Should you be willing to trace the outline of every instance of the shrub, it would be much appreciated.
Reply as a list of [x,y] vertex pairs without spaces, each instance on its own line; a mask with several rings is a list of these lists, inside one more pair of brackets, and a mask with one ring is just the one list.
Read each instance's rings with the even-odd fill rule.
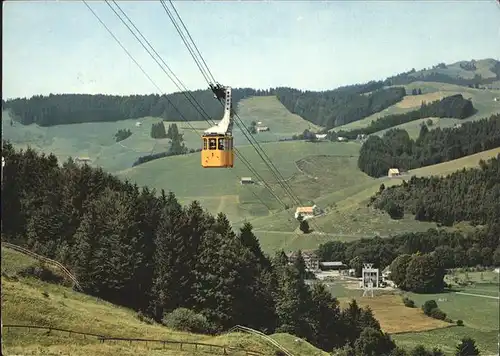
[[142,311],[139,311],[137,314],[137,318],[141,321],[146,323],[147,324],[154,324],[154,320],[151,318],[145,315],[144,314]]
[[438,308],[435,308],[431,310],[430,315],[433,318],[440,320],[445,320],[446,316],[446,313],[445,313]]
[[438,306],[435,300],[427,300],[422,306],[423,313],[429,316],[431,315],[431,311],[434,309],[438,308]]
[[55,273],[50,269],[43,265],[45,264],[40,263],[35,265],[29,266],[25,268],[17,273],[22,277],[32,277],[40,280],[44,282],[56,284],[64,284],[65,278]]
[[459,326],[464,326],[463,320],[459,319],[456,321],[456,325]]
[[405,296],[403,299],[403,302],[405,306],[411,308],[415,308],[415,302],[409,298]]
[[178,308],[170,313],[165,314],[162,323],[166,326],[173,329],[180,331],[190,332],[197,333],[204,333],[206,334],[213,333],[214,329],[208,320],[202,314],[198,314],[191,310],[186,308]]

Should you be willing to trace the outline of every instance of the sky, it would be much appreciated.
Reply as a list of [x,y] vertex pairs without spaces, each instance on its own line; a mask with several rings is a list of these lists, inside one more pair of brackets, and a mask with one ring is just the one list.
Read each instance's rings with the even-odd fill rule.
[[[313,90],[332,89],[339,86],[377,80],[414,68],[418,70],[441,62],[452,63],[461,60],[492,58],[500,60],[500,5],[493,0],[359,1],[222,1],[173,1],[176,8],[217,81],[233,87],[265,88],[283,86]],[[127,94],[170,93],[179,90],[145,51],[105,2],[92,1],[88,3],[154,81],[161,91],[154,86],[81,1],[25,1],[12,0],[3,2],[2,99],[54,93]],[[159,1],[117,1],[120,6],[188,89],[200,89],[208,86]]]

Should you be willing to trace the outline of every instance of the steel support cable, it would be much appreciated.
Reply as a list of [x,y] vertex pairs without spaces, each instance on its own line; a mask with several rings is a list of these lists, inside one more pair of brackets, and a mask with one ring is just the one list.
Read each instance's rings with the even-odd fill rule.
[[[278,184],[282,187],[285,193],[291,197],[292,201],[299,205],[302,204],[297,195],[295,195],[290,185],[284,178],[280,171],[276,167],[272,161],[268,156],[259,143],[244,124],[238,114],[234,111],[235,115],[244,128],[243,130],[236,119],[235,122],[249,142],[255,149],[258,154],[267,166],[276,179]],[[194,53],[191,47],[187,42],[186,38],[173,18],[173,16],[164,3],[164,0],[160,0],[163,7],[180,36],[204,77],[206,80],[208,75],[201,69],[201,66]],[[208,72],[212,78],[214,83],[216,82],[207,65],[190,34],[182,19],[176,9],[171,0],[169,1],[184,29],[191,40],[193,45],[202,61],[205,65]],[[252,143],[252,141],[245,132],[246,130],[253,139],[257,146]],[[262,154],[267,158],[271,166],[267,162],[262,155]],[[262,151],[261,155],[257,147]],[[206,82],[210,85],[210,80]],[[318,227],[314,222],[313,224],[318,228]]]
[[[205,115],[205,119],[209,124],[214,124],[212,119],[212,123],[206,118],[210,119],[208,115],[201,106],[191,94],[192,102],[186,94],[187,89],[180,80],[154,49],[152,45],[147,40],[138,28],[134,25],[132,21],[120,7],[113,1],[120,10],[153,51],[162,62],[177,80],[184,88],[184,92],[180,87],[165,70],[158,61],[123,19],[114,9],[107,0],[105,0],[107,4],[113,11],[120,20],[134,36],[148,53],[155,61],[174,84],[184,95],[193,106],[202,116]],[[249,161],[241,154],[237,148],[233,148],[237,157],[241,159],[252,174],[254,174],[257,178],[263,182],[266,187],[279,203],[286,206],[284,202],[275,194],[272,188],[255,169],[251,165]],[[250,190],[255,197],[270,211],[271,211],[268,205],[263,202],[261,198],[257,196],[253,190]],[[187,121],[169,99],[169,102],[183,118],[184,121]],[[192,129],[197,131],[188,123]],[[239,180],[240,178],[233,172]],[[203,113],[199,111],[200,109],[204,112]],[[195,103],[199,106],[197,107],[194,103]]]
[[[276,180],[276,181],[287,195],[291,198],[292,202],[298,205],[302,204],[299,198],[294,193],[291,187],[266,153],[258,141],[253,136],[250,131],[245,125],[237,113],[234,111],[235,116],[240,121],[235,120],[235,122],[242,132],[245,137],[252,146],[271,172]],[[207,74],[202,70],[198,60],[195,55],[191,47],[187,42],[186,38],[180,29],[169,10],[165,5],[164,0],[160,0],[163,7],[187,48],[205,78],[207,78]],[[171,0],[169,0],[171,5],[189,37],[193,43],[196,51],[207,68],[208,72],[211,72],[193,40],[187,28],[176,9]],[[252,142],[252,137],[257,146]],[[214,82],[216,82],[215,78],[212,77]],[[210,80],[206,82],[210,85]]]
[[[201,65],[193,50],[187,40],[179,26],[177,24],[172,14],[168,8],[163,1],[160,1],[164,9],[180,36],[197,65],[210,87],[212,83],[207,78],[208,76],[203,68],[201,68]],[[242,121],[240,125],[237,120],[235,122],[242,132],[245,137],[253,148],[255,149],[257,153],[267,166],[270,170],[277,182],[277,183],[281,184],[280,179],[268,164],[265,159],[252,142],[251,138],[248,135],[241,127]],[[288,205],[282,202],[285,208],[286,209]],[[199,51],[194,43],[193,44],[199,54]],[[204,63],[206,64],[203,58],[201,58]],[[213,79],[214,84],[215,83],[215,79]],[[221,101],[222,107],[224,105]],[[248,128],[245,130],[249,132]],[[284,189],[286,193],[286,188],[284,188]],[[208,72],[209,70],[207,66]]]
[[[278,184],[281,186],[285,193],[289,195],[294,203],[301,205],[300,199],[293,192],[291,187],[263,149],[260,144],[251,133],[249,129],[245,126],[238,114],[234,111],[236,118],[240,121],[241,125],[237,124],[241,131],[242,131],[249,142],[256,150],[260,149],[265,158],[268,160],[272,167],[266,164],[276,179]],[[199,63],[185,37],[176,23],[172,15],[164,3],[164,0],[160,0],[164,9],[178,32],[199,68],[206,80],[208,75],[201,70]],[[188,36],[191,40],[193,45],[201,60],[205,66],[214,83],[217,82],[211,73],[209,68],[194,41],[183,21],[176,9],[171,0],[169,0],[170,3]],[[252,142],[252,138],[257,146],[256,148]],[[267,161],[259,154],[265,163]],[[244,133],[248,131],[248,136]],[[234,123],[238,123],[236,119]],[[206,82],[210,85],[209,81]]]
[[[208,66],[202,56],[195,43],[185,25],[183,21],[177,11],[171,0],[169,0],[170,3],[173,9],[180,21],[188,36],[193,44],[195,48],[195,49],[206,68],[209,76],[210,76],[214,83],[215,82],[216,82],[214,77],[211,72]],[[162,4],[164,2],[163,0]]]
[[[293,195],[289,186],[284,185],[286,182],[284,178],[274,165],[258,142],[254,139],[261,151],[252,143],[251,137],[253,137],[240,118],[234,110],[232,110],[240,122],[239,124],[236,119],[235,122],[242,132],[243,134],[269,169],[278,183],[287,195],[288,194],[292,198],[292,202],[298,203],[300,206],[300,200]],[[212,83],[207,78],[207,74],[202,70],[198,60],[191,47],[187,41],[179,26],[177,25],[173,16],[165,5],[164,1],[160,0],[163,7],[187,48],[210,87]],[[197,47],[184,24],[183,23],[184,28],[193,42],[193,45],[204,63],[206,64]],[[273,166],[272,168],[263,156],[263,153]],[[180,20],[182,20],[175,9],[171,1],[170,2]],[[214,78],[213,82],[216,82]],[[208,65],[207,67],[209,72]]]
[[[148,79],[156,88],[161,94],[163,92],[154,81],[147,73],[143,68],[123,45],[121,42],[95,12],[87,3],[86,0],[82,0],[83,2],[92,13],[114,39],[126,53],[130,58],[139,68]],[[197,131],[184,116],[179,110],[172,102],[164,92],[164,94],[168,102],[177,112],[182,119],[182,120],[186,122],[194,132],[198,132]],[[265,203],[263,202],[261,198],[256,195],[256,193],[251,190],[254,196],[270,211],[271,211],[270,207]],[[279,197],[275,197],[279,202]],[[271,194],[275,195],[271,190]],[[251,168],[247,166],[247,168]]]
[[[178,25],[175,22],[170,12],[164,4],[165,0],[160,0],[161,3],[179,34],[200,69],[205,79],[210,76],[215,84],[216,81],[204,59],[195,43],[186,26],[173,4],[172,0],[169,1],[180,22],[187,34],[200,58],[206,68],[208,75],[201,70],[199,62],[195,57],[193,51],[185,39],[185,37],[180,30]],[[234,111],[235,116],[254,141],[257,146],[262,152],[272,166],[272,169],[265,161],[260,154],[259,154],[272,173],[273,170],[277,173],[274,176],[278,175],[277,181],[283,189],[292,199],[298,206],[302,205],[300,198],[294,193],[292,188],[288,182],[277,168],[261,146],[260,144],[251,133],[249,129],[246,127],[236,111]],[[257,148],[252,143],[241,127],[235,119],[235,122],[250,143],[256,150],[258,152]],[[318,231],[320,230],[318,226],[315,222],[312,222]],[[209,81],[206,82],[210,85]],[[282,184],[280,184],[281,180]]]

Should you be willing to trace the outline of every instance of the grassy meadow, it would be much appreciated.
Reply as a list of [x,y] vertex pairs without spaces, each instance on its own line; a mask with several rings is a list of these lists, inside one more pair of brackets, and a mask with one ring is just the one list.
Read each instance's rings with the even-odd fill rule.
[[[429,103],[436,100],[439,100],[445,97],[457,94],[461,94],[467,99],[471,99],[474,106],[477,110],[476,114],[462,121],[471,121],[487,117],[500,112],[500,102],[493,99],[500,96],[500,90],[491,90],[475,89],[451,84],[432,82],[421,82],[417,81],[403,86],[406,90],[407,94],[411,94],[413,89],[421,89],[422,93],[421,95],[407,95],[399,102],[377,113],[371,115],[361,120],[344,125],[336,127],[333,130],[337,131],[342,130],[346,131],[366,127],[373,121],[385,116],[404,113],[418,109],[423,101]],[[455,119],[446,119],[445,123],[450,122]],[[450,127],[446,125],[443,127]]]
[[[211,344],[246,348],[262,352],[266,355],[273,355],[275,348],[258,338],[246,334],[234,333],[212,336],[193,334],[175,331],[158,324],[149,324],[138,319],[137,315],[134,311],[114,305],[96,298],[79,293],[62,286],[45,283],[35,279],[16,276],[22,269],[37,263],[32,258],[6,248],[1,248],[2,280],[2,320],[4,325],[15,324],[45,326],[116,337],[140,338],[161,340],[203,342]],[[223,354],[216,349],[195,350],[193,345],[185,345],[181,351],[178,345],[147,343],[109,342],[101,343],[95,338],[53,331],[49,335],[46,330],[32,330],[9,328],[3,328],[3,349],[8,354],[18,354],[41,355],[51,354],[92,355],[173,355],[187,356],[205,354]],[[328,354],[305,342],[297,344],[294,337],[288,334],[276,334],[270,336],[296,355],[308,355],[323,356]],[[228,351],[229,355],[245,355],[241,352]]]
[[[341,280],[327,281],[327,287],[331,293],[338,298],[341,306],[345,306],[354,298],[361,307],[369,306],[380,323],[383,330],[389,333],[399,346],[407,348],[412,348],[420,344],[439,347],[448,355],[454,355],[455,348],[462,338],[468,336],[474,338],[483,355],[493,355],[497,353],[497,347],[499,327],[499,274],[492,271],[476,272],[467,272],[455,271],[445,277],[446,281],[452,283],[455,278],[472,283],[468,287],[462,287],[454,286],[454,291],[436,294],[419,294],[402,292],[398,290],[390,290],[382,289],[374,291],[374,297],[362,297],[362,290],[356,289],[358,281]],[[465,326],[460,326],[428,317],[424,315],[420,308],[423,303],[433,298],[440,307],[456,324],[456,320],[463,320]],[[405,307],[402,300],[402,296],[407,296],[416,302],[416,308]]]

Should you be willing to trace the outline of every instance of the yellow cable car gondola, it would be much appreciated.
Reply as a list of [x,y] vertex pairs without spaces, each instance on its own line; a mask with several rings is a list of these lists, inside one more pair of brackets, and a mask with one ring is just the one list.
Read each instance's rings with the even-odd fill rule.
[[232,168],[234,161],[233,145],[232,126],[231,93],[231,87],[223,87],[219,84],[216,86],[212,86],[215,98],[225,100],[224,113],[222,120],[217,125],[205,130],[202,136],[202,140],[201,163],[203,168]]

